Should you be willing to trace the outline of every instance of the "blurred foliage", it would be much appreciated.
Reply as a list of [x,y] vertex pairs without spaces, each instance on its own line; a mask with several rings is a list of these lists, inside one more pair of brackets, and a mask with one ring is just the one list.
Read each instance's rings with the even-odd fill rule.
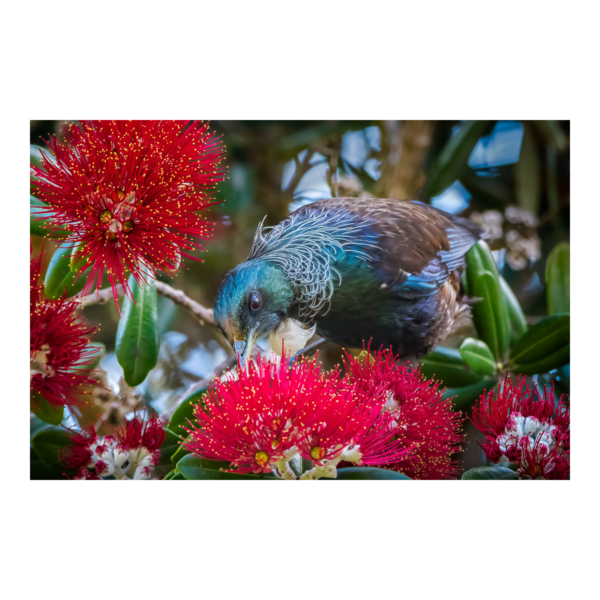
[[[457,405],[464,408],[494,382],[501,369],[518,366],[514,354],[520,340],[536,331],[535,323],[550,314],[559,318],[568,311],[570,195],[569,121],[211,121],[211,128],[221,134],[227,149],[228,179],[219,186],[216,198],[224,201],[210,210],[215,226],[213,239],[205,244],[202,264],[186,260],[175,280],[163,279],[207,307],[211,307],[224,273],[246,259],[258,223],[266,216],[265,225],[275,225],[296,208],[318,199],[336,196],[383,197],[417,199],[453,213],[472,218],[488,232],[487,242],[469,255],[470,266],[465,288],[469,294],[486,298],[473,307],[474,325],[459,331],[423,361],[423,373],[440,377],[448,388],[446,395],[457,395]],[[212,329],[200,327],[195,319],[163,297],[157,298],[159,350],[141,370],[157,365],[136,389],[145,403],[161,413],[181,398],[190,385],[201,380],[232,352],[224,338]],[[93,340],[105,344],[107,351],[101,362],[114,393],[111,402],[118,402],[118,383],[123,374],[114,353],[120,314],[112,303],[85,308],[85,317],[94,325],[103,324]],[[31,143],[40,146],[50,133],[62,136],[64,123],[56,121],[31,121]],[[65,267],[53,276],[69,280],[68,253],[54,257],[56,243],[45,241],[44,269],[52,259]],[[342,349],[331,345],[319,354],[327,368],[340,361]],[[569,388],[569,365],[559,364],[560,370],[552,374],[563,390]],[[43,232],[36,223],[31,230],[34,253],[39,252]],[[482,464],[475,444],[471,444],[471,458],[465,457],[466,468]],[[564,332],[553,343],[564,354]],[[541,368],[533,351],[527,364]],[[136,384],[139,379],[126,374],[125,379]],[[69,282],[74,294],[80,282]],[[547,264],[551,250],[555,259]],[[32,416],[32,427],[40,423]]]

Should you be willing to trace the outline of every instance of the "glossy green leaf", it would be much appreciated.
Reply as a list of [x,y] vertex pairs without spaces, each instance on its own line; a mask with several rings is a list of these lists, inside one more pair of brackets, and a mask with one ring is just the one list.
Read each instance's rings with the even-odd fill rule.
[[[566,314],[548,316],[530,327],[526,333],[513,345],[510,355],[511,370],[519,370],[523,365],[536,363],[543,360],[568,347],[570,338],[570,316]],[[561,367],[563,363],[555,366],[554,368]]]
[[128,282],[136,303],[126,297],[123,304],[122,315],[118,326],[116,340],[116,356],[124,372],[124,378],[128,385],[133,387],[142,383],[150,371],[157,365],[159,346],[157,303],[157,294],[154,279],[148,278],[148,283],[141,289],[131,275]]
[[58,408],[53,407],[44,397],[37,393],[31,401],[31,410],[38,418],[46,423],[53,425],[59,425],[62,421],[64,417],[64,409],[62,406]]
[[[337,480],[410,480],[410,478],[404,474],[386,469],[371,467],[348,467],[348,468],[337,469]],[[319,480],[327,480],[327,478],[323,478]]]
[[472,307],[473,320],[479,337],[487,344],[498,363],[503,363],[509,350],[511,338],[511,326],[507,303],[500,283],[496,264],[487,244],[480,240],[466,255],[469,288],[466,293],[473,298],[481,298]]
[[424,357],[421,362],[421,373],[428,378],[434,378],[440,381],[445,385],[451,387],[462,387],[476,383],[482,379],[481,374],[472,371],[462,357],[458,350],[438,346],[435,350]]
[[548,258],[545,275],[548,313],[552,315],[562,313],[570,313],[570,247],[568,243],[561,242],[553,249]]
[[474,384],[460,388],[449,388],[444,391],[442,397],[444,399],[452,399],[454,406],[454,410],[466,410],[486,391],[491,390],[497,383],[497,378],[487,378],[487,377]]
[[520,207],[537,215],[539,210],[540,196],[540,167],[537,147],[533,133],[530,128],[526,125],[521,148],[519,160],[515,166],[515,183],[517,200]]
[[524,313],[519,302],[508,284],[502,276],[499,276],[500,283],[505,300],[508,312],[511,328],[511,343],[517,340],[526,332],[528,327]]
[[42,220],[38,220],[41,208],[47,207],[47,205],[30,194],[30,234],[42,237],[49,235],[56,236],[65,236],[70,233],[66,230],[61,228],[57,228],[53,223],[52,219],[46,218],[48,213],[44,212],[42,216],[46,217]]
[[506,306],[498,278],[487,270],[475,276],[471,274],[474,297],[482,299],[472,307],[473,319],[478,335],[488,346],[493,353],[495,360],[503,364],[510,342],[510,323]]
[[482,272],[487,271],[498,277],[498,270],[496,262],[486,242],[480,239],[469,251],[465,257],[467,267],[462,277],[466,293],[470,297],[474,296],[472,288],[472,278],[468,276],[472,274],[476,275]]
[[80,242],[75,242],[77,243],[73,244],[69,259],[69,265],[70,271],[76,273],[80,271],[86,264],[88,259],[84,254],[82,257],[82,246]]
[[566,345],[538,360],[526,363],[516,363],[510,367],[512,371],[525,375],[532,375],[542,373],[546,373],[570,363],[570,344],[566,344]]
[[475,371],[484,375],[494,375],[497,369],[497,365],[489,348],[483,341],[473,338],[465,338],[460,347],[460,353],[465,362]]
[[62,454],[65,447],[71,445],[72,442],[66,430],[61,427],[50,427],[41,431],[33,437],[32,442],[33,447],[39,458],[51,466],[59,469],[63,468],[59,462],[59,458]]
[[173,414],[168,426],[170,430],[179,435],[184,436],[189,434],[181,426],[189,427],[188,419],[193,422],[195,421],[193,413],[194,411],[194,406],[197,405],[206,391],[206,388],[203,388],[182,401]]
[[166,480],[185,480],[185,477],[177,470],[179,469],[173,469],[173,470],[163,477],[163,481]]
[[55,252],[51,259],[46,273],[44,289],[47,297],[53,299],[62,297],[66,290],[67,297],[71,297],[78,293],[84,288],[89,270],[78,277],[76,273],[71,272],[70,267],[70,256],[72,248],[72,243],[68,242],[64,242]]
[[277,479],[272,475],[265,475],[261,476],[250,474],[241,474],[224,472],[219,469],[224,468],[228,468],[230,464],[221,462],[205,460],[190,454],[181,459],[177,464],[177,468],[184,477],[189,480],[249,480],[247,481],[266,479]]
[[518,480],[518,474],[510,469],[499,465],[495,465],[493,466],[486,466],[474,468],[466,472],[462,475],[461,480]]
[[188,450],[181,444],[180,444],[176,451],[175,451],[171,457],[171,462],[175,465],[184,457],[192,453]]
[[179,445],[181,438],[167,428],[165,431],[166,436],[165,441],[161,447],[161,455],[160,464],[166,464],[171,462],[173,455],[177,452],[180,447]]
[[462,123],[458,132],[452,136],[440,154],[438,159],[430,170],[427,188],[427,192],[430,197],[438,195],[455,182],[468,167],[468,160],[479,139],[486,133],[490,126],[491,121],[467,121]]

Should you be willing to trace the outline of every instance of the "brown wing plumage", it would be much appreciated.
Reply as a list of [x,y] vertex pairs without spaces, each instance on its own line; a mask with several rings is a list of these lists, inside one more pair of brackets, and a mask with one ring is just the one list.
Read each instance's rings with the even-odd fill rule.
[[448,279],[452,271],[462,267],[465,253],[481,236],[481,229],[472,222],[441,211],[423,203],[375,198],[334,198],[315,202],[295,212],[322,210],[352,213],[365,221],[378,236],[377,244],[379,248],[375,253],[376,269],[390,290],[409,297],[431,294],[440,289]]

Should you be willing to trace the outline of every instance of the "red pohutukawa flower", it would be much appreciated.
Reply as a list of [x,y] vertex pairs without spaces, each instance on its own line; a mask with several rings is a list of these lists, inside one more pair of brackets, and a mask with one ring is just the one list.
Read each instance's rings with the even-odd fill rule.
[[40,218],[50,218],[55,226],[69,230],[68,242],[78,246],[73,258],[80,275],[91,269],[83,293],[88,293],[94,285],[100,288],[105,269],[116,296],[116,284],[121,283],[129,294],[125,273],[130,270],[138,284],[142,284],[158,270],[170,275],[178,269],[182,256],[198,260],[186,251],[203,249],[197,240],[209,238],[212,226],[196,213],[216,203],[210,201],[211,189],[225,177],[225,169],[218,166],[224,151],[219,139],[208,131],[208,125],[192,121],[81,121],[80,125],[71,124],[67,130],[65,145],[55,137],[48,142],[55,158],[43,157],[43,169],[31,167],[39,180],[36,184],[41,199],[48,203],[48,208],[39,212]]
[[65,448],[61,461],[67,468],[78,469],[74,479],[100,479],[110,476],[123,480],[128,479],[141,480],[150,479],[154,469],[161,459],[161,449],[166,437],[160,419],[153,415],[148,421],[144,422],[136,417],[118,430],[116,436],[108,435],[99,438],[93,426],[77,433],[71,434],[72,445]]
[[524,379],[520,378],[514,384],[507,375],[501,383],[498,392],[494,389],[486,394],[481,395],[473,410],[472,422],[484,436],[481,445],[488,460],[495,463],[514,463],[520,476],[527,479],[567,479],[570,471],[570,411],[567,396],[562,396],[557,404],[554,400],[554,388],[545,388],[541,396],[536,386],[528,387]]
[[349,380],[356,383],[361,394],[367,396],[383,386],[387,397],[386,408],[394,421],[394,435],[398,444],[407,451],[400,461],[390,457],[380,466],[401,472],[413,479],[452,479],[459,473],[458,461],[452,459],[452,455],[460,451],[460,444],[465,440],[460,428],[464,420],[458,412],[453,412],[451,400],[444,400],[438,383],[427,379],[417,371],[413,371],[398,363],[391,351],[380,349],[373,357],[365,353],[359,359],[348,355],[345,362]]
[[96,328],[85,325],[76,314],[77,304],[64,299],[52,300],[45,299],[42,285],[38,284],[40,272],[41,254],[30,262],[30,390],[34,408],[41,395],[55,408],[71,404],[78,404],[77,395],[90,393],[85,388],[98,384],[89,375],[91,371],[84,366],[91,364],[99,348],[90,346],[90,340]]
[[[231,471],[241,473],[267,473],[273,470],[286,479],[297,478],[288,463],[297,454],[314,462],[314,468],[304,473],[300,478],[309,479],[337,476],[336,465],[342,460],[362,463],[363,456],[369,456],[369,464],[378,464],[377,456],[393,457],[398,461],[406,451],[397,444],[389,441],[393,434],[389,417],[381,411],[386,397],[382,394],[373,394],[364,399],[358,396],[355,387],[341,379],[338,372],[324,373],[315,362],[297,361],[290,367],[287,360],[277,364],[263,360],[238,368],[238,377],[215,381],[194,413],[198,426],[192,424],[188,430],[190,435],[184,445],[189,451],[209,460],[227,461],[231,466]],[[381,447],[389,442],[385,452]]]

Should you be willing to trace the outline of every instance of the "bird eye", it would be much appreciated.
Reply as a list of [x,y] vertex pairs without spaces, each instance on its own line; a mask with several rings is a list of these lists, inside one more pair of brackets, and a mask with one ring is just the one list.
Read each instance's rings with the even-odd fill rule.
[[257,310],[260,308],[261,304],[261,300],[259,295],[255,293],[253,293],[251,297],[250,304],[250,308],[253,310]]

